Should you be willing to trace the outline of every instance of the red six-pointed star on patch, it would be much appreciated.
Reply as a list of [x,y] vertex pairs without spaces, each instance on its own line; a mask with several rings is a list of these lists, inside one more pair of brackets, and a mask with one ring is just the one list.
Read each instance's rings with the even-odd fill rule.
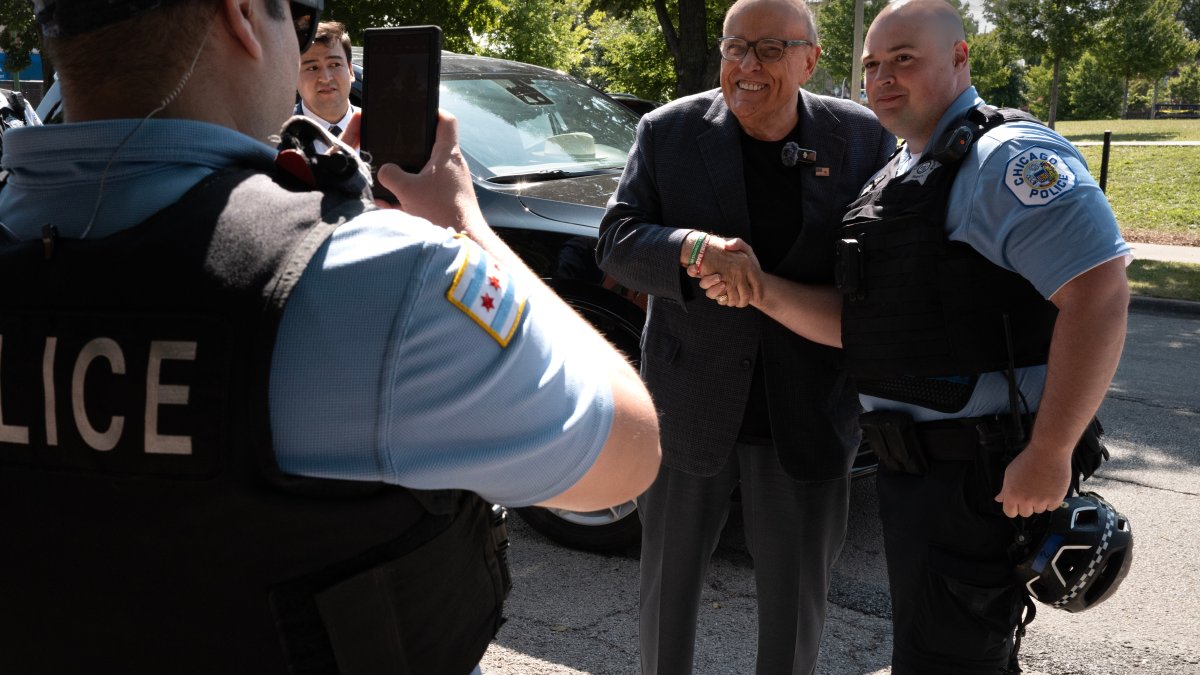
[[481,298],[481,303],[484,308],[490,311],[494,309],[494,299],[490,295],[484,294]]
[[495,289],[499,290],[501,287],[500,279],[495,276],[490,276],[488,280],[490,286],[491,286]]

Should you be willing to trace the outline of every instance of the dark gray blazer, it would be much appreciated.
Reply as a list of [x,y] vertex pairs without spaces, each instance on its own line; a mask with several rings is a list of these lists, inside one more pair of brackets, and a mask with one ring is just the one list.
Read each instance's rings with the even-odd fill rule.
[[[857,393],[839,367],[839,351],[804,340],[754,309],[725,308],[706,298],[696,282],[685,275],[679,263],[682,240],[692,228],[752,242],[743,175],[739,125],[717,89],[675,101],[644,116],[621,182],[601,223],[597,263],[623,285],[650,294],[647,321],[642,339],[642,375],[659,411],[664,465],[693,474],[714,475],[723,465],[737,439],[759,350],[763,358],[773,437],[785,470],[797,479],[820,480],[846,475],[859,441]],[[801,146],[816,151],[818,160],[799,172],[803,203],[803,231],[774,273],[797,281],[832,284],[834,251],[838,227],[847,205],[895,149],[895,137],[883,130],[870,110],[849,101],[800,92]],[[828,176],[818,175],[817,167],[828,167]]]

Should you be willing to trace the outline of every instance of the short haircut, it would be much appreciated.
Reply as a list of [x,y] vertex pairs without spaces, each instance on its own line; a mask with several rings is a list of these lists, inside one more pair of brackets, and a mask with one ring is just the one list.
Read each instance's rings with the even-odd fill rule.
[[[183,0],[164,5],[129,18],[75,36],[60,38],[43,38],[43,42],[59,73],[65,101],[87,96],[86,92],[97,87],[119,88],[140,107],[150,110],[167,97],[189,67],[208,35],[210,26],[217,16],[219,6],[209,0]],[[281,0],[267,0],[267,14],[281,21],[286,18]],[[117,49],[132,36],[139,36],[136,49]]]
[[314,43],[318,43],[331,50],[339,41],[344,50],[347,64],[352,63],[352,47],[350,38],[346,31],[345,25],[336,21],[325,21],[319,23],[314,38]]

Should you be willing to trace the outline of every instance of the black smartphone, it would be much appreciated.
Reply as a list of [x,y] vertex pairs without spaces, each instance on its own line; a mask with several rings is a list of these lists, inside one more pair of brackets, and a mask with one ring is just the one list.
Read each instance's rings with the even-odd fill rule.
[[397,199],[378,183],[375,173],[384,163],[394,163],[413,174],[419,172],[429,160],[435,137],[438,105],[442,32],[439,26],[408,26],[404,27],[369,28],[364,31],[361,137],[361,151],[369,157],[372,171],[372,192],[376,197],[395,203]]

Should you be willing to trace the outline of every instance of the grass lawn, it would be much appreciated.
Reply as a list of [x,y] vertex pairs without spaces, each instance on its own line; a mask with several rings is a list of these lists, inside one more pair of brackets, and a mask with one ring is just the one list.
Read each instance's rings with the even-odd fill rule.
[[1141,141],[1145,142],[1164,141],[1200,141],[1200,119],[1175,119],[1173,120],[1103,120],[1081,121],[1061,121],[1056,123],[1055,130],[1072,142],[1091,141],[1103,141],[1104,130],[1112,131],[1112,141]]
[[[1200,246],[1200,146],[1114,146],[1110,148],[1106,193],[1125,238],[1133,242]],[[1103,141],[1104,130],[1112,131],[1112,140],[1149,142],[1200,141],[1200,124],[1199,120],[1119,120],[1067,121],[1056,124],[1056,130],[1072,142]],[[1127,270],[1132,293],[1145,296],[1200,301],[1200,265],[1142,260],[1135,260]],[[1102,146],[1080,147],[1094,178],[1100,179]]]
[[1152,297],[1200,301],[1200,265],[1142,260],[1134,260],[1127,269],[1131,293]]
[[[1125,238],[1130,241],[1183,245],[1200,245],[1200,146],[1111,146],[1110,151],[1106,193]],[[1094,178],[1100,180],[1102,147],[1082,147],[1081,151]]]

